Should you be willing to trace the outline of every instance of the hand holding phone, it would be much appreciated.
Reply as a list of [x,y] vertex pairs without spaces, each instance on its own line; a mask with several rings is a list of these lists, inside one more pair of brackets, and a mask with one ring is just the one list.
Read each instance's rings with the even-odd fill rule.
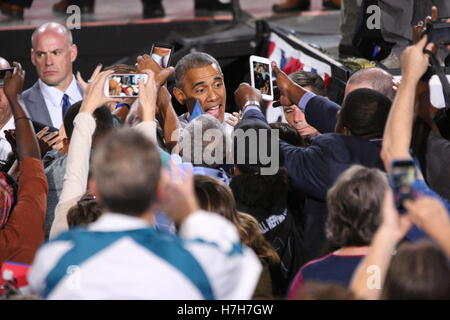
[[142,80],[146,83],[148,78],[147,74],[112,74],[107,77],[105,84],[105,95],[108,97],[114,98],[137,97],[139,94],[139,81]]
[[150,55],[155,62],[157,62],[164,69],[170,66],[170,61],[174,48],[172,45],[170,45],[162,43],[155,42],[152,47],[150,53]]
[[4,79],[7,72],[15,73],[14,72],[15,68],[14,67],[12,68],[0,69],[0,86],[3,86],[4,84]]
[[264,100],[271,101],[273,100],[273,93],[272,70],[270,60],[266,58],[257,56],[250,56],[250,65],[251,85],[260,91]]
[[413,185],[416,180],[416,169],[413,160],[405,160],[403,161],[393,161],[392,166],[391,172],[389,175],[389,181],[394,194],[394,199],[395,205],[399,213],[405,213],[406,211],[403,204],[406,199],[415,200],[418,196],[417,192],[414,190]]

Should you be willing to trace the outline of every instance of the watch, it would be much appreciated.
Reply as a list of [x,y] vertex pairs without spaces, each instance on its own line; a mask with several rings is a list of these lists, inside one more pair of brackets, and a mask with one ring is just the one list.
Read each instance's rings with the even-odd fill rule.
[[244,109],[248,106],[257,106],[259,108],[261,107],[260,103],[258,101],[254,100],[250,100],[248,101],[244,104],[243,109]]

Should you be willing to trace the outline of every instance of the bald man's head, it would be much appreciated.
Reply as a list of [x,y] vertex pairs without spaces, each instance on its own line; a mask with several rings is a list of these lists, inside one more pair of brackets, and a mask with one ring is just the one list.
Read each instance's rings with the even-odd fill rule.
[[396,92],[393,87],[393,77],[391,74],[380,68],[374,67],[360,70],[353,74],[348,81],[346,86],[345,95],[346,96],[351,92],[357,89],[363,88],[367,88],[372,89],[381,93],[390,99],[393,100],[395,96]]
[[46,84],[57,88],[64,92],[73,80],[72,65],[77,56],[77,47],[72,42],[72,36],[70,31],[63,25],[52,22],[44,24],[36,29],[33,33],[32,38],[32,42],[31,59],[33,64],[36,68],[39,78]]
[[8,61],[5,59],[1,57],[0,58],[0,69],[6,69],[11,68],[11,67]]
[[54,22],[48,22],[35,29],[32,35],[31,40],[32,48],[34,48],[36,38],[37,38],[43,35],[43,34],[54,33],[63,37],[65,37],[66,41],[69,46],[73,44],[73,40],[71,32],[67,27],[61,24]]

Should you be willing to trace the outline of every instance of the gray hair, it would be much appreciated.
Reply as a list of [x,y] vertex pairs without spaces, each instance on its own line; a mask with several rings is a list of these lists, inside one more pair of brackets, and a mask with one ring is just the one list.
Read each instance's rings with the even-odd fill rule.
[[393,77],[390,73],[380,68],[374,67],[360,70],[354,73],[348,80],[347,85],[355,83],[363,83],[367,84],[369,88],[379,92],[386,96],[393,102],[396,92],[393,88]]
[[68,44],[69,46],[73,44],[73,39],[71,31],[64,25],[56,22],[49,22],[43,24],[34,30],[34,31],[31,37],[31,44],[33,48],[34,46],[34,39],[40,34],[46,31],[51,30],[55,32],[66,36],[67,38]]
[[370,244],[371,240],[379,225],[381,219],[380,214],[385,192],[389,185],[386,174],[380,170],[375,168],[369,168],[359,165],[353,165],[339,176],[332,188],[330,188],[327,194],[327,202],[328,214],[326,222],[325,231],[327,238],[333,245],[338,247],[353,246],[365,246]]
[[215,58],[208,54],[203,52],[194,52],[188,54],[178,61],[175,67],[175,72],[174,74],[176,87],[181,88],[184,78],[187,72],[191,69],[204,67],[209,65],[214,64],[218,67],[219,71],[222,72],[220,66],[218,62]]
[[225,129],[220,121],[211,115],[207,114],[204,114],[197,117],[186,126],[183,131],[181,144],[183,152],[183,160],[198,165],[213,167],[223,164],[225,160],[227,149],[227,142]]

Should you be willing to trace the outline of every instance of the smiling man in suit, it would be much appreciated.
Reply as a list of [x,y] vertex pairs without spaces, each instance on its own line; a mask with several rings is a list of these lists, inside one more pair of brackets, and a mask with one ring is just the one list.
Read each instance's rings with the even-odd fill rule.
[[30,88],[23,93],[23,99],[32,120],[43,124],[49,126],[60,128],[65,113],[72,104],[82,99],[82,91],[81,87],[76,80],[73,74],[72,65],[77,56],[77,46],[73,44],[72,35],[69,29],[63,25],[53,22],[42,24],[34,31],[31,40],[32,44],[31,55],[31,59],[34,66],[39,77],[38,81]]

